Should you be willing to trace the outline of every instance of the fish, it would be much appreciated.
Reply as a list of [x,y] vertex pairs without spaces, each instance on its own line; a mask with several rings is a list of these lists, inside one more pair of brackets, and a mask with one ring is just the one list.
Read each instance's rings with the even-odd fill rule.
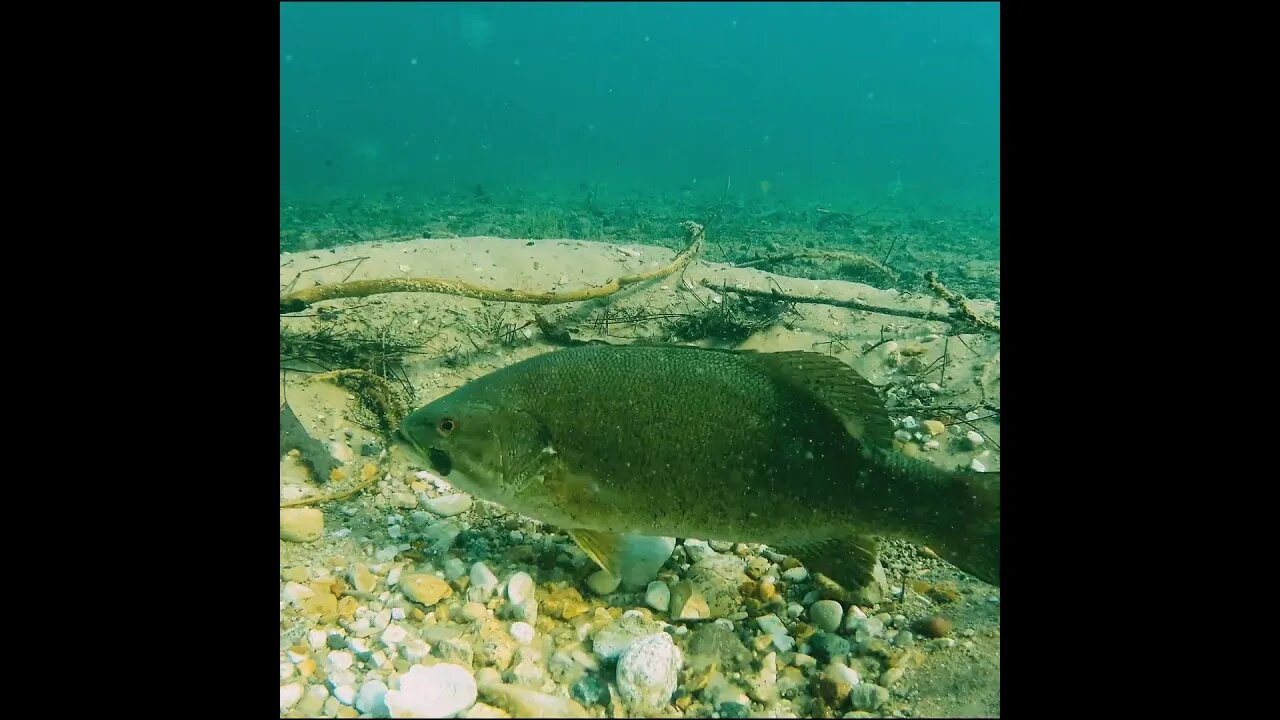
[[763,544],[852,591],[883,580],[878,544],[883,537],[901,538],[925,546],[961,570],[991,584],[999,586],[999,476],[908,457],[895,447],[894,425],[874,385],[841,360],[815,351],[768,352],[661,344],[613,344],[598,342],[542,353],[481,376],[407,414],[393,436],[416,462],[428,464],[456,487],[519,514],[561,528],[602,568],[616,577],[628,537],[657,536]]

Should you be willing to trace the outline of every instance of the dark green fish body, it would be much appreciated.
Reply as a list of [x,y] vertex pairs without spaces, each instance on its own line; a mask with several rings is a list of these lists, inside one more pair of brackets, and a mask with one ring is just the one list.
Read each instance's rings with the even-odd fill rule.
[[760,353],[668,346],[594,344],[548,353],[486,375],[412,413],[401,425],[399,436],[460,488],[527,516],[565,528],[608,570],[613,538],[626,535],[654,535],[765,543],[844,584],[864,584],[875,558],[874,535],[898,536],[924,543],[965,570],[998,584],[998,488],[975,473],[950,471],[906,457],[893,448],[893,427],[873,387],[841,361],[812,352]]

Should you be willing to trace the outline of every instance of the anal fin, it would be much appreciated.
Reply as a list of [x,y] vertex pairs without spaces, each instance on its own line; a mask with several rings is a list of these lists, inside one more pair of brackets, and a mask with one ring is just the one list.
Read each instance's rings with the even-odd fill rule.
[[875,596],[882,592],[887,584],[882,566],[878,562],[878,539],[868,535],[852,535],[848,536],[769,545],[777,551],[795,558],[811,571],[825,575],[849,592],[863,591],[864,596]]

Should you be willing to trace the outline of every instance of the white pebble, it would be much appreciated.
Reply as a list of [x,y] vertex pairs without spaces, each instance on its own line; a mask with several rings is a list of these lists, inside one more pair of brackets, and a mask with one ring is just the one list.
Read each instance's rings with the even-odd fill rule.
[[970,467],[973,471],[981,473],[987,470],[986,466],[981,462],[975,458],[970,462]]
[[384,698],[388,691],[386,684],[377,679],[372,679],[365,682],[360,689],[355,701],[356,709],[363,713],[370,713],[376,716],[381,715],[381,710],[385,709]]
[[391,609],[392,619],[397,621],[406,619],[406,613],[404,609],[400,607],[396,607]]
[[391,621],[391,610],[385,608],[377,612],[372,625],[376,630],[382,630],[388,627]]
[[391,539],[398,539],[402,536],[403,532],[401,527],[397,525],[388,527],[387,531],[388,535]]
[[716,556],[718,553],[713,549],[709,545],[706,541],[698,539],[686,539],[683,544],[685,551],[690,563],[696,563],[707,558]]
[[487,597],[496,589],[499,583],[498,579],[488,567],[482,562],[477,562],[471,567],[470,574],[470,578],[472,587],[480,590],[483,595]]
[[803,614],[804,610],[803,606],[798,603],[788,603],[786,610],[789,617],[793,619],[799,618]]
[[326,647],[327,633],[322,630],[315,629],[308,632],[308,642],[313,649],[320,649]]
[[402,627],[398,625],[389,625],[381,636],[382,643],[388,647],[393,648],[404,641],[409,635],[407,631]]
[[764,632],[771,635],[788,634],[785,626],[779,618],[775,614],[772,613],[756,618],[756,625]]
[[918,421],[912,416],[904,416],[901,421],[901,427],[906,430],[911,431],[918,429],[919,425]]
[[350,706],[354,704],[356,696],[356,689],[353,684],[342,684],[333,688],[333,696],[340,702],[345,705]]
[[441,517],[451,517],[463,513],[470,509],[473,503],[471,496],[464,493],[457,493],[438,497],[424,499],[422,503],[425,509],[434,514]]
[[328,666],[342,670],[349,669],[354,663],[354,656],[349,652],[336,650],[329,653],[327,657]]
[[932,382],[927,384],[927,388],[934,393],[940,393],[942,389],[940,385],[936,382]]
[[941,446],[938,440],[929,440],[924,443],[923,447],[930,450],[937,449]]
[[530,598],[534,597],[534,582],[532,578],[528,573],[521,571],[512,575],[507,584],[507,595],[510,602],[516,605],[523,605]]
[[292,683],[286,685],[280,686],[280,709],[282,713],[286,712],[292,708],[298,701],[302,699],[305,689],[303,685],[299,683]]
[[375,667],[383,667],[389,662],[389,658],[385,652],[381,650],[377,650],[371,654],[371,661]]
[[894,437],[898,440],[902,442],[910,442],[912,438],[912,434],[905,430],[898,430],[894,432]]
[[669,609],[671,593],[669,588],[663,581],[655,580],[648,584],[645,596],[645,601],[648,606],[653,609],[660,612],[665,612]]
[[296,582],[290,581],[285,586],[283,593],[285,599],[296,607],[301,607],[302,602],[314,596],[315,592],[309,587]]
[[783,572],[783,577],[790,582],[800,582],[808,578],[809,574],[806,568],[801,566],[789,569]]
[[622,579],[613,576],[602,568],[591,575],[587,579],[587,586],[594,592],[599,595],[607,595],[617,589]]
[[402,653],[405,659],[412,663],[417,663],[429,657],[431,649],[429,644],[422,640],[418,639],[414,639],[403,645],[402,649]]
[[679,671],[682,664],[682,653],[667,633],[659,633],[636,639],[619,657],[617,669],[617,686],[621,698],[633,715],[640,714],[657,713],[665,709],[676,689]]
[[295,666],[289,662],[280,663],[280,678],[282,681],[291,678],[296,670]]
[[845,665],[838,663],[829,664],[827,671],[835,680],[851,686],[856,686],[860,684],[860,677],[857,672]]
[[450,663],[440,663],[429,667],[416,664],[405,674],[399,677],[399,689],[386,692],[384,702],[392,717],[450,718],[474,705],[477,698],[477,687],[476,680],[469,671],[458,665]]
[[984,439],[982,435],[975,431],[971,430],[966,433],[966,438],[972,447],[976,448],[980,446],[984,443]]
[[510,629],[510,633],[514,639],[523,644],[529,644],[533,641],[535,634],[535,629],[527,623],[523,622],[514,622]]

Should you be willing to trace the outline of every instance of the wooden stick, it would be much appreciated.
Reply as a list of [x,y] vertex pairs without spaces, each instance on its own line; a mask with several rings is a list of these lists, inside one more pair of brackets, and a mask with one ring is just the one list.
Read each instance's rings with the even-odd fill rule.
[[280,313],[290,313],[300,311],[317,302],[331,299],[361,297],[392,292],[423,292],[447,294],[484,300],[538,304],[558,304],[585,301],[610,295],[629,285],[668,275],[685,267],[700,250],[704,240],[704,227],[689,220],[681,224],[690,242],[667,266],[650,271],[632,274],[613,279],[600,286],[561,292],[535,292],[519,290],[490,288],[453,280],[433,278],[396,278],[352,281],[318,286],[285,294],[280,297]]

